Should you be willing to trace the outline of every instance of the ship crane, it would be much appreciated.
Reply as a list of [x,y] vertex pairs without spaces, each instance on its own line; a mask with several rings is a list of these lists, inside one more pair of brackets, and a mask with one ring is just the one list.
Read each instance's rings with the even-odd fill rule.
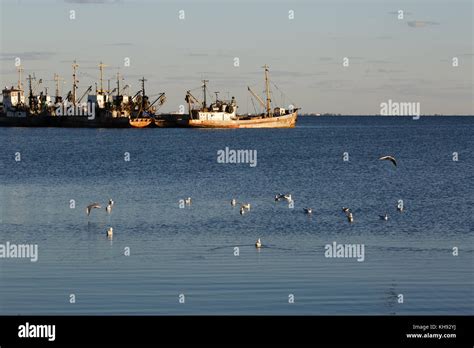
[[248,87],[249,92],[253,95],[260,104],[266,111],[265,117],[270,117],[272,116],[271,103],[271,93],[269,83],[270,83],[268,75],[269,69],[268,65],[265,65],[261,68],[264,68],[265,74],[265,85],[266,103],[255,93]]
[[192,95],[190,91],[187,91],[186,98],[185,96],[185,101],[189,103],[187,104],[198,104],[202,105],[202,104],[197,98]]
[[164,93],[160,93],[158,97],[144,110],[146,111],[152,107],[157,101],[159,101],[158,106],[159,107],[163,105],[165,103],[166,99],[165,93],[163,92]]
[[248,90],[252,95],[259,103],[264,109],[266,106],[263,100],[249,87],[248,86]]
[[77,102],[78,104],[81,103],[82,99],[84,98],[86,94],[92,90],[92,86],[91,84],[88,88],[79,99]]

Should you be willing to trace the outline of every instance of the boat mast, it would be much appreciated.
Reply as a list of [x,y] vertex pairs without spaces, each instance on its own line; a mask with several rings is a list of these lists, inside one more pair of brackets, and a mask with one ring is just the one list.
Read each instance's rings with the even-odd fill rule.
[[76,78],[76,70],[78,66],[80,65],[76,64],[76,60],[75,59],[72,65],[73,71],[73,83],[72,98],[72,102],[74,106],[76,104],[76,100],[77,82],[78,82]]
[[203,102],[203,108],[205,109],[207,107],[206,102],[206,83],[210,81],[208,80],[202,80],[203,84],[203,93],[204,95],[203,100],[204,104]]
[[29,104],[30,108],[33,108],[34,106],[34,99],[32,85],[32,80],[36,80],[36,78],[31,76],[29,74],[27,79],[29,84]]
[[58,102],[59,98],[59,81],[62,80],[59,75],[55,73],[54,75],[54,79],[56,88],[55,91],[56,103]]
[[268,75],[269,67],[266,63],[263,67],[265,70],[265,77],[266,95],[266,106],[267,116],[271,116],[271,100],[270,93],[269,80]]
[[101,62],[100,62],[99,66],[100,72],[100,88],[99,93],[102,94],[104,92],[103,87],[103,68],[107,66],[108,65],[106,65]]
[[22,71],[24,70],[21,65],[21,63],[17,68],[18,74],[19,74],[17,87],[18,87],[19,90],[22,90]]
[[142,110],[146,109],[145,108],[145,81],[148,81],[143,77],[141,77],[143,78],[138,81],[142,82]]
[[121,73],[117,72],[117,96],[121,95],[120,94],[120,74]]

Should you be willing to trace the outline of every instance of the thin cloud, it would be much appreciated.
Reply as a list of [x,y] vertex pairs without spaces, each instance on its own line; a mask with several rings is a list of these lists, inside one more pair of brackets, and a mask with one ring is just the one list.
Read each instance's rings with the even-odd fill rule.
[[126,46],[132,46],[135,44],[128,42],[119,42],[115,43],[109,43],[105,45],[108,46],[121,46],[119,47]]
[[407,25],[414,28],[421,28],[434,25],[438,25],[440,24],[439,22],[429,21],[424,21],[416,20],[414,21],[407,21]]
[[0,55],[0,60],[3,61],[14,60],[18,57],[22,60],[45,60],[49,59],[56,54],[56,52],[48,51],[24,51],[26,52],[4,53]]
[[120,3],[123,1],[119,0],[66,0],[63,2],[67,3],[84,4],[109,4]]

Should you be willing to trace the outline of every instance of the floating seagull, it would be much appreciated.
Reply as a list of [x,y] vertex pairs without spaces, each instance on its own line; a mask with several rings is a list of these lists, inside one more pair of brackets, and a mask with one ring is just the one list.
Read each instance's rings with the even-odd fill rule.
[[283,198],[289,202],[293,201],[292,200],[292,198],[291,194],[285,194]]
[[388,214],[384,214],[386,215],[379,215],[380,219],[387,221],[388,219]]
[[244,204],[240,207],[243,209],[247,209],[246,210],[250,211],[251,204],[250,206],[249,202],[248,204]]
[[261,248],[262,246],[262,244],[260,238],[258,238],[255,244],[256,249],[257,248]]
[[114,205],[114,201],[111,199],[110,198],[108,204],[112,206]]
[[231,201],[231,206],[235,207],[237,203],[236,199],[233,198]]
[[351,213],[350,212],[347,216],[349,223],[352,223],[353,221],[353,214]]
[[187,205],[191,205],[191,201],[192,203],[191,198],[192,197],[189,197],[185,199],[185,204]]
[[303,208],[304,212],[307,214],[312,214],[312,208]]
[[95,208],[99,209],[102,207],[97,203],[93,203],[89,205],[86,208],[86,212],[88,216],[89,216],[92,209]]
[[380,160],[388,160],[392,162],[396,167],[397,165],[396,159],[392,156],[383,156],[378,159]]
[[242,205],[240,208],[240,214],[243,215],[245,214],[245,210]]
[[108,238],[112,238],[113,236],[113,229],[114,228],[110,227],[107,229],[107,236]]
[[109,215],[111,213],[113,205],[113,201],[111,205],[110,200],[109,201],[109,202],[106,207],[106,211]]
[[284,199],[285,195],[284,195],[280,193],[275,196],[275,201],[279,201],[283,199]]

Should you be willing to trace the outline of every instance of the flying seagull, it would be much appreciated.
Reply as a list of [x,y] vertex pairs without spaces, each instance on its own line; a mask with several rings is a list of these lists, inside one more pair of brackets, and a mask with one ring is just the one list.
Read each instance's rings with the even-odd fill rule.
[[392,156],[383,156],[378,159],[380,160],[388,160],[392,162],[396,167],[397,165],[396,159]]
[[89,216],[92,209],[95,208],[99,209],[102,207],[97,203],[93,203],[89,205],[86,208],[87,215]]

